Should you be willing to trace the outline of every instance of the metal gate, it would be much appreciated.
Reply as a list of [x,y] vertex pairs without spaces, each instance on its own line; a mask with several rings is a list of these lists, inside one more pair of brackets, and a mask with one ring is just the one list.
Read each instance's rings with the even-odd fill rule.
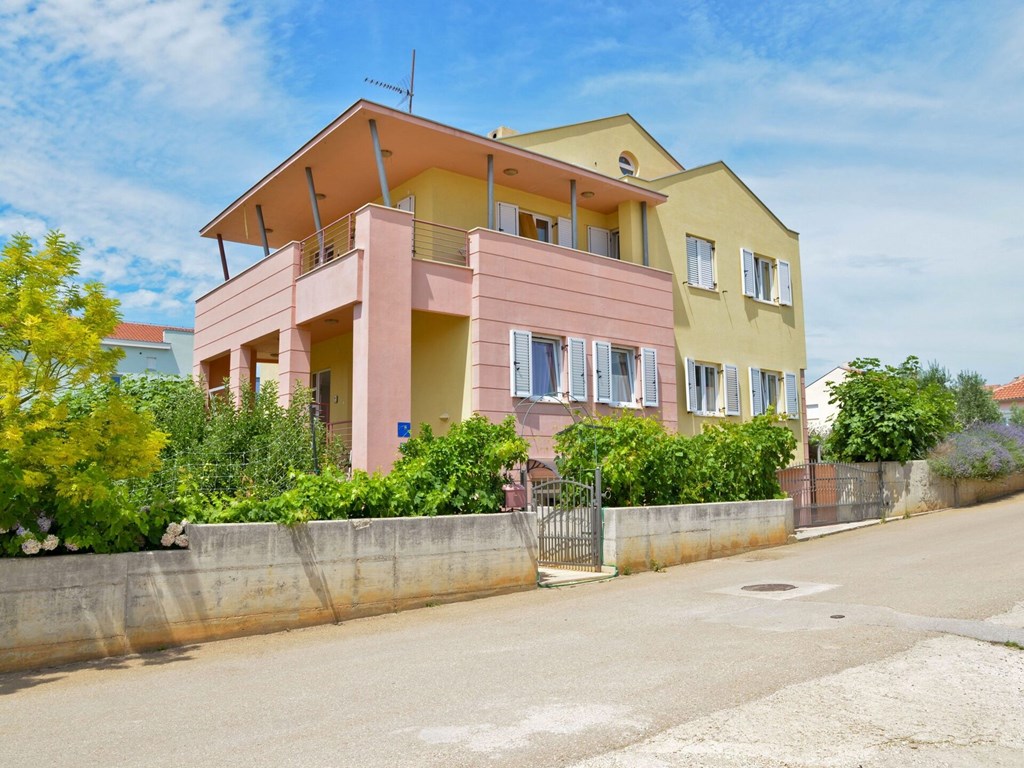
[[599,495],[594,486],[566,479],[555,479],[532,485],[531,507],[538,517],[539,539],[538,564],[574,570],[601,572],[603,543]]
[[855,464],[835,463],[810,463],[787,468],[777,472],[782,490],[793,499],[795,527],[836,524],[882,517],[887,507],[889,494],[885,493],[880,465],[859,466]]

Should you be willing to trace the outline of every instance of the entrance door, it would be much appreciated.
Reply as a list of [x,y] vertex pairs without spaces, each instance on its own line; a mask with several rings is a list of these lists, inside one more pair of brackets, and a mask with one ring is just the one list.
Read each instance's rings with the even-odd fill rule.
[[312,374],[311,379],[311,387],[313,391],[314,402],[317,406],[319,416],[322,421],[326,423],[330,422],[331,380],[331,372],[329,368]]

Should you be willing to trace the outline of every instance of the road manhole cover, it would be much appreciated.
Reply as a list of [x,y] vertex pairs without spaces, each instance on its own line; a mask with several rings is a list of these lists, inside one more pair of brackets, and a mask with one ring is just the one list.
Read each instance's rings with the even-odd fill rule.
[[792,590],[798,588],[794,585],[781,583],[769,583],[765,584],[761,584],[747,585],[740,588],[745,591],[762,592],[780,592]]

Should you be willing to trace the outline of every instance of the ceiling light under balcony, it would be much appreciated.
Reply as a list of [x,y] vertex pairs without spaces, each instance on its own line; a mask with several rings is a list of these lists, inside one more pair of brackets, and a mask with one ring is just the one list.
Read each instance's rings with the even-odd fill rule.
[[390,158],[393,154],[391,150],[387,149],[382,149],[381,148],[380,153],[383,158]]
[[592,191],[589,190],[581,192],[581,197],[585,199],[589,199],[593,198],[596,194]]
[[510,167],[503,169],[503,173],[508,176],[516,176],[518,173],[518,169]]

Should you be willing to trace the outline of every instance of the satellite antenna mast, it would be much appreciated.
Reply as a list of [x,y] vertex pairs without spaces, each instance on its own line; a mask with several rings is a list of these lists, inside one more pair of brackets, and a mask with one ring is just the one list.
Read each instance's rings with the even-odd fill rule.
[[375,85],[402,95],[408,102],[408,112],[412,114],[412,108],[414,92],[415,62],[416,53],[414,48],[412,51],[412,62],[410,78],[408,88],[401,86],[369,78],[364,78],[365,82]]

